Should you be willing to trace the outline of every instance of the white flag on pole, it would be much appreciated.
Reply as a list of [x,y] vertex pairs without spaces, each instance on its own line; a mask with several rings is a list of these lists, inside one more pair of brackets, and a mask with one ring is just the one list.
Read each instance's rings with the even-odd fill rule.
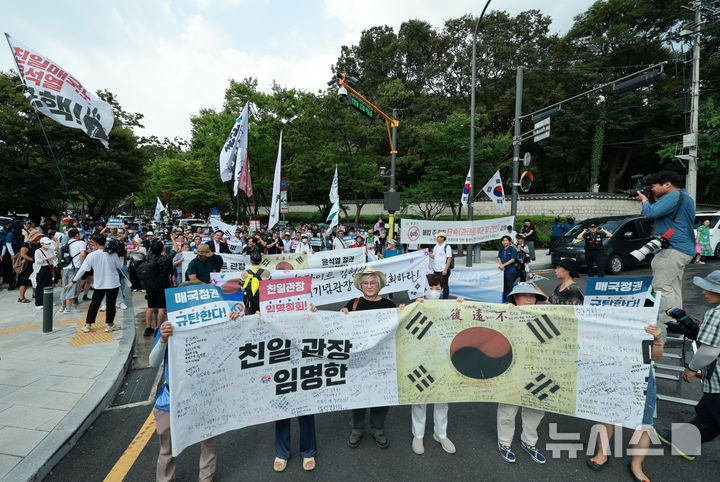
[[272,201],[269,215],[268,230],[272,229],[277,223],[279,219],[280,201],[281,162],[282,142],[282,130],[281,130],[274,176],[273,186]]
[[493,203],[497,207],[503,212],[505,209],[505,196],[500,175],[498,170],[484,186],[483,190]]
[[154,220],[158,222],[162,221],[162,219],[160,213],[166,210],[165,205],[164,207],[161,201],[158,196],[156,202],[156,207],[154,215]]
[[25,88],[23,93],[33,108],[64,126],[82,129],[88,136],[99,140],[105,147],[109,147],[109,133],[113,125],[113,114],[112,107],[87,89],[74,77],[52,60],[19,42],[6,33],[6,37],[11,49]]
[[246,103],[241,114],[237,119],[220,153],[219,159],[221,179],[224,182],[233,179],[233,167],[237,157],[238,149],[247,149],[248,129],[248,103]]
[[329,195],[330,202],[332,203],[331,209],[328,216],[326,221],[329,222],[329,226],[326,232],[331,232],[334,226],[338,225],[339,212],[340,208],[340,204],[338,186],[338,176],[337,165],[336,167],[333,180],[331,188]]
[[242,171],[245,167],[245,160],[246,156],[245,153],[246,149],[240,148],[237,151],[235,166],[234,179],[233,188],[234,196],[238,196],[240,178],[242,173]]
[[471,179],[471,170],[469,170],[466,179],[463,189],[462,195],[461,198],[461,204],[464,208],[468,203],[469,193],[471,185],[472,180]]

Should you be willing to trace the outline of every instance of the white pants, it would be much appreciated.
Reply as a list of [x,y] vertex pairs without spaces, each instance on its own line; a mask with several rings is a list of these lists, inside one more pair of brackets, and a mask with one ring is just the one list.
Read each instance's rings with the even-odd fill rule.
[[[448,408],[448,403],[435,403],[433,411],[434,423],[434,433],[439,438],[447,438]],[[412,405],[411,411],[412,423],[412,430],[414,437],[422,439],[424,437],[427,405],[425,404]]]
[[680,252],[676,250],[667,248],[655,255],[651,263],[653,279],[652,284],[655,290],[661,294],[658,321],[663,333],[663,340],[666,336],[666,329],[665,322],[673,320],[664,312],[669,308],[675,307],[679,308],[683,308],[682,293],[682,282],[685,266],[691,261],[692,256]]
[[[515,418],[520,407],[516,405],[498,403],[497,422],[498,440],[500,444],[507,446],[511,446],[515,430]],[[537,429],[546,412],[539,410],[526,407],[522,407],[522,427],[521,440],[530,446],[535,446],[538,440]]]

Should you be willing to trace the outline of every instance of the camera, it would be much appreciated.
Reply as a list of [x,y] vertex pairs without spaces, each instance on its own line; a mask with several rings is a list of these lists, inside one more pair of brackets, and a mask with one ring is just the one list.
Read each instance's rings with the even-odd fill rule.
[[643,187],[639,188],[628,189],[628,197],[632,198],[636,198],[639,194],[643,194],[648,198],[650,198],[652,194],[651,191],[651,187],[646,176],[642,174],[631,176],[631,180],[636,184],[641,184]]
[[347,102],[348,95],[348,91],[347,90],[344,86],[340,86],[337,93],[339,101],[344,102],[342,103]]
[[126,248],[125,244],[114,238],[110,238],[106,240],[104,248],[105,251],[109,253],[116,254],[121,257],[126,257]]
[[670,229],[661,236],[654,235],[651,240],[638,249],[630,252],[630,255],[639,262],[643,261],[648,255],[657,253],[663,249],[669,247],[669,242],[668,238],[674,233],[674,230]]
[[682,335],[691,340],[696,340],[700,325],[698,321],[691,317],[683,310],[679,308],[670,308],[665,311],[666,314],[676,320],[676,322],[666,322],[667,330],[668,332]]

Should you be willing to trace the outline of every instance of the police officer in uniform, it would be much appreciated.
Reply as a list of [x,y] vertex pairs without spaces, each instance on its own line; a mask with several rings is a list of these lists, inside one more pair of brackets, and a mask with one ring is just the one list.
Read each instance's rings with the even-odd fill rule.
[[603,243],[603,239],[612,237],[613,234],[601,227],[598,231],[598,226],[593,223],[581,233],[580,237],[585,241],[585,256],[588,272],[588,276],[594,275],[595,269],[593,265],[597,266],[598,277],[604,277],[604,269],[605,259]]

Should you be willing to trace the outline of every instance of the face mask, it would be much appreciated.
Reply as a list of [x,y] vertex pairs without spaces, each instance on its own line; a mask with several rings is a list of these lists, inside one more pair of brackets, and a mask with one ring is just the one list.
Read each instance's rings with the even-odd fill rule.
[[305,239],[303,239],[302,242],[303,244],[307,244],[309,242]]
[[427,293],[425,297],[426,299],[431,300],[437,300],[441,298],[441,292],[439,291],[430,289]]

